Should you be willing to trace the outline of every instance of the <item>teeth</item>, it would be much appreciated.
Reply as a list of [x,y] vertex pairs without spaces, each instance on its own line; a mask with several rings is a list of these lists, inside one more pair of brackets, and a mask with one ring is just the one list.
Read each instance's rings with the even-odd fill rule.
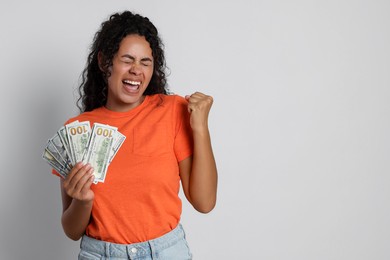
[[138,81],[136,81],[124,80],[124,84],[125,83],[133,85],[139,85],[142,83]]

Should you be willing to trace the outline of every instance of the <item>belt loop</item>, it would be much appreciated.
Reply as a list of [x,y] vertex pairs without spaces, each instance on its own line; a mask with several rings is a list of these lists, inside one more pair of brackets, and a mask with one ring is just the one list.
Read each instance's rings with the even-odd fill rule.
[[106,258],[110,258],[110,244],[109,242],[105,242],[104,245],[105,252],[105,256]]
[[153,242],[152,241],[148,241],[148,246],[149,244],[151,254],[152,260],[156,260],[158,259],[156,253],[156,249]]

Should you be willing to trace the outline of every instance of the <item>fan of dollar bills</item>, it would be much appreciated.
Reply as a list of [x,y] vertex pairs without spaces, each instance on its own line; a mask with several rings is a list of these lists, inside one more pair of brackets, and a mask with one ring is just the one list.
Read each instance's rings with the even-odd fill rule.
[[48,141],[43,153],[43,159],[59,173],[64,178],[68,175],[73,166],[78,162],[89,163],[94,169],[94,183],[104,182],[108,167],[124,141],[126,137],[118,131],[116,127],[111,126],[98,123],[94,123],[92,129],[88,120],[83,122],[75,121],[60,128],[54,136]]

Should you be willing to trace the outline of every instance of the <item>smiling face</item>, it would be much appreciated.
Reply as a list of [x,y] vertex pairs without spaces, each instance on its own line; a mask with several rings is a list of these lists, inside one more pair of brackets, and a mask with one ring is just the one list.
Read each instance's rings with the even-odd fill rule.
[[110,75],[108,79],[108,93],[106,107],[111,110],[120,112],[124,112],[134,108],[141,104],[144,99],[143,93],[148,86],[153,74],[153,60],[152,51],[149,44],[143,36],[135,35],[127,35],[121,42],[118,51],[113,59],[113,64],[110,70]]

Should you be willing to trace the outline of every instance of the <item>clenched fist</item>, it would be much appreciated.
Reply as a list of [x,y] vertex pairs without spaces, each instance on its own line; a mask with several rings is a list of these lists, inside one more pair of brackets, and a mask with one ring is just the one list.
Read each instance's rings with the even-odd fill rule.
[[190,123],[193,130],[194,131],[201,131],[207,129],[208,129],[208,118],[209,112],[213,103],[213,99],[212,97],[199,92],[196,92],[191,95],[188,95],[185,97],[188,102],[188,110],[190,114]]

